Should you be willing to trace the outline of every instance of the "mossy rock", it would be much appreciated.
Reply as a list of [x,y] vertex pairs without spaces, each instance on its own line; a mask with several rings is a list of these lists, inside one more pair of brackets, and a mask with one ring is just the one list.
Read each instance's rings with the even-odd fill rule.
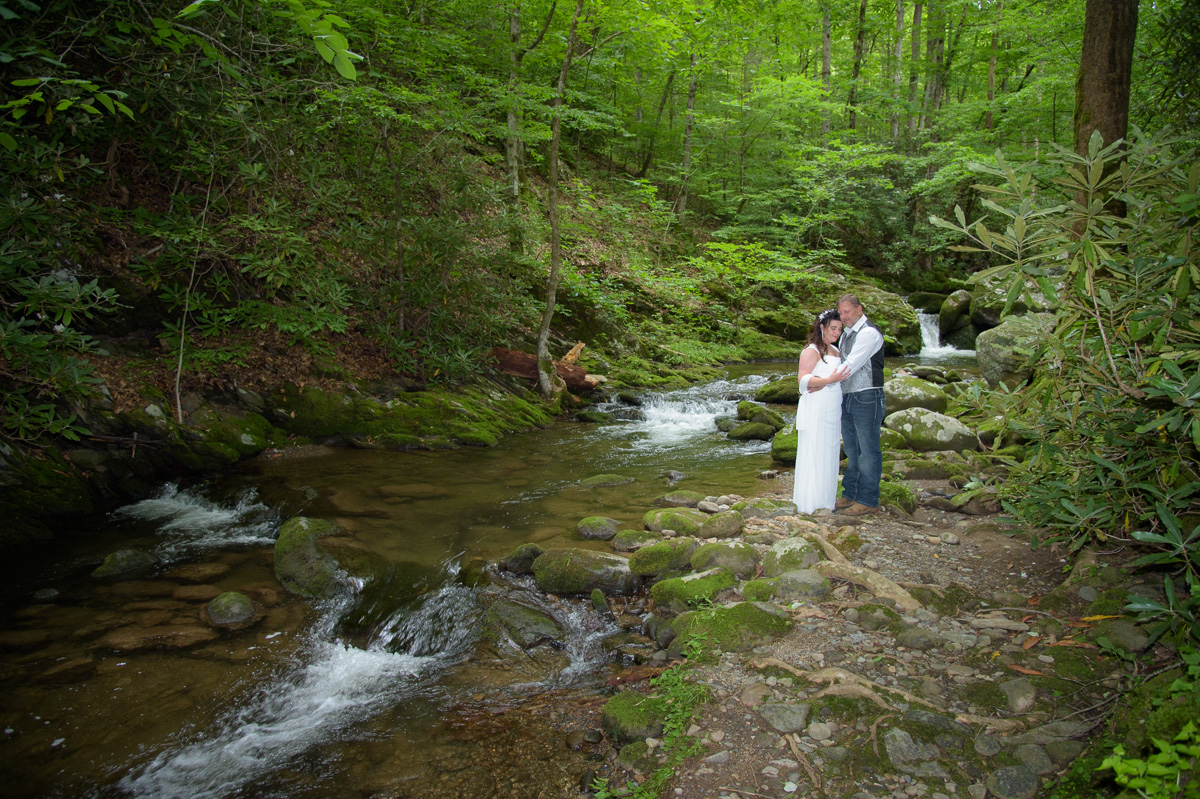
[[498,600],[488,607],[485,617],[485,628],[484,637],[493,640],[502,630],[515,643],[523,649],[530,649],[543,643],[561,641],[564,637],[563,629],[547,612],[508,600]]
[[54,450],[47,450],[42,457],[31,457],[0,441],[0,513],[6,521],[0,527],[0,548],[53,538],[56,527],[63,523],[90,516],[96,511],[91,488],[83,472]]
[[155,555],[139,550],[125,549],[116,551],[107,555],[103,563],[92,572],[92,577],[109,580],[127,579],[148,573],[161,563]]
[[770,425],[775,431],[783,429],[787,424],[783,417],[776,411],[754,402],[743,400],[737,404],[737,415],[739,419],[750,423]]
[[715,649],[722,652],[742,652],[788,633],[792,626],[788,619],[752,602],[744,602],[731,606],[684,613],[672,622],[677,634],[667,654],[686,653],[689,647],[694,646],[707,650]]
[[517,574],[533,574],[532,563],[546,550],[536,543],[525,543],[520,545],[499,562],[499,566],[502,570]]
[[797,377],[793,375],[769,383],[759,388],[754,397],[756,402],[795,405],[799,402],[799,387]]
[[743,586],[742,591],[743,597],[750,602],[764,602],[771,601],[776,596],[779,578],[760,578],[748,582]]
[[[957,475],[959,471],[967,470],[962,464],[954,464],[939,460],[916,458],[907,458],[894,464],[892,472],[904,479],[913,480],[944,480]],[[897,435],[893,431],[886,431]]]
[[797,569],[779,575],[776,587],[777,595],[782,600],[807,600],[820,599],[828,596],[832,589],[829,580],[820,574],[810,569]]
[[730,430],[727,435],[730,439],[740,441],[749,441],[753,440],[764,441],[771,441],[776,434],[777,430],[773,425],[756,422],[745,422]]
[[788,425],[774,436],[771,440],[771,456],[773,461],[783,464],[790,465],[795,465],[798,443],[798,434],[794,425]]
[[699,503],[705,499],[705,495],[695,491],[685,490],[676,490],[660,496],[654,500],[654,504],[659,507],[670,508],[695,508]]
[[971,292],[960,289],[947,296],[939,309],[939,328],[940,338],[945,342],[951,334],[971,325],[970,311],[971,299]]
[[735,541],[710,543],[701,545],[691,553],[690,565],[693,570],[701,572],[716,568],[728,569],[738,577],[744,579],[755,575],[760,559],[759,553],[753,546],[739,541]]
[[615,420],[612,414],[601,411],[589,409],[577,412],[575,416],[576,421],[587,423],[609,423]]
[[714,421],[715,426],[719,432],[728,433],[737,428],[742,423],[735,417],[727,416],[725,417],[717,417]]
[[327,598],[334,595],[341,583],[336,575],[338,564],[332,557],[317,547],[317,538],[332,534],[336,529],[333,523],[325,520],[294,516],[281,526],[274,548],[274,568],[277,579],[290,591],[305,597]]
[[903,435],[887,428],[882,428],[880,432],[880,441],[881,449],[885,451],[890,451],[903,450],[908,448],[907,441]]
[[698,537],[703,538],[730,538],[735,536],[744,529],[745,520],[740,512],[733,510],[727,510],[710,515],[700,526]]
[[731,510],[738,511],[745,518],[775,518],[781,516],[789,516],[796,515],[797,509],[794,503],[782,500],[776,500],[764,497],[759,497],[740,501],[731,506]]
[[618,532],[620,525],[619,521],[610,517],[598,516],[591,516],[580,520],[576,525],[576,532],[585,539],[594,540],[611,540]]
[[619,767],[635,774],[650,774],[656,771],[660,765],[658,759],[645,740],[638,740],[621,747],[614,763]]
[[946,294],[931,292],[913,292],[906,296],[906,300],[913,308],[926,313],[934,314],[939,313],[940,309],[947,298]]
[[935,412],[917,408],[911,408],[885,416],[884,423],[887,428],[901,434],[905,439],[907,448],[922,451],[937,451],[952,450],[956,451],[975,450],[979,448],[977,435],[958,419]]
[[234,591],[228,591],[220,594],[208,603],[204,611],[205,620],[214,627],[230,630],[239,630],[248,628],[265,617],[265,610],[244,594]]
[[808,569],[823,558],[817,547],[802,537],[794,536],[777,541],[767,552],[763,560],[763,574],[768,577],[777,577],[785,573],[799,569]]
[[589,488],[618,486],[634,482],[634,478],[617,474],[604,473],[592,476],[584,479],[579,482],[580,486]]
[[570,549],[549,549],[533,562],[534,579],[539,589],[548,593],[564,595],[575,595],[588,594],[597,587],[607,595],[629,594],[635,589],[636,582],[625,558],[612,554],[574,548]]
[[884,386],[885,396],[885,415],[912,408],[921,408],[942,413],[948,409],[950,399],[943,390],[931,382],[916,377],[900,376],[887,381]]
[[626,529],[619,531],[610,542],[610,546],[617,552],[633,552],[663,539],[659,532],[647,530]]
[[647,530],[658,532],[665,530],[672,530],[681,535],[693,536],[698,534],[701,526],[707,519],[707,515],[698,510],[687,508],[668,509],[650,510],[643,518],[643,523]]
[[672,570],[688,569],[692,553],[696,550],[698,543],[694,538],[675,538],[660,541],[643,547],[632,553],[628,561],[631,572],[638,576],[656,576]]
[[709,602],[721,592],[735,586],[737,581],[733,573],[727,569],[718,568],[702,572],[689,574],[681,577],[664,580],[657,583],[651,588],[650,594],[656,605],[673,613],[681,613],[688,609]]
[[606,702],[601,713],[600,726],[610,740],[620,743],[626,743],[661,737],[670,707],[664,699],[645,695],[635,691],[621,691]]

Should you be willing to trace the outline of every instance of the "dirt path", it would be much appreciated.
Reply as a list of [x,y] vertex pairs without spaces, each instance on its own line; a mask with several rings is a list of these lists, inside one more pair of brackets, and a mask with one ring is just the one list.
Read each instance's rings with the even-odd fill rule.
[[[1040,778],[1066,768],[1083,751],[1088,713],[1075,714],[1101,699],[1106,673],[1120,663],[1100,657],[1069,616],[1080,607],[1039,611],[1040,599],[1062,583],[1067,561],[1047,548],[1034,549],[996,516],[970,516],[936,509],[940,493],[953,493],[948,484],[922,484],[922,504],[911,518],[896,510],[853,520],[827,513],[815,517],[825,538],[839,542],[849,561],[894,581],[923,601],[916,611],[893,610],[857,585],[834,579],[832,594],[821,601],[789,606],[794,625],[789,635],[745,653],[723,653],[694,670],[697,680],[708,685],[712,694],[688,733],[701,743],[701,753],[676,767],[663,795],[692,799],[807,796],[818,797],[1034,797]],[[745,534],[790,535],[798,516],[749,522]],[[611,787],[645,779],[645,775],[617,767],[609,769]],[[790,499],[790,486],[781,481],[773,498]],[[1045,724],[1066,717],[1068,729]]]

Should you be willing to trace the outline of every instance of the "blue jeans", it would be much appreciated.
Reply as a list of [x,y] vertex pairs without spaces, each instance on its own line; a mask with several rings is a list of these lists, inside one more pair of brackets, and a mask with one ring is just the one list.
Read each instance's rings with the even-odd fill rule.
[[872,388],[843,395],[842,403],[842,442],[847,458],[847,464],[843,479],[843,497],[870,507],[878,507],[882,469],[882,456],[880,446],[880,431],[884,417],[885,399],[883,388]]

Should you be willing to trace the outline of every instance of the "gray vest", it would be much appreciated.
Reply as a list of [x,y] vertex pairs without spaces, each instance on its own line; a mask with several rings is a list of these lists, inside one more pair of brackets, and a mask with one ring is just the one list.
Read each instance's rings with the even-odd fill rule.
[[[863,368],[854,373],[842,383],[842,390],[844,394],[856,392],[872,388],[883,388],[883,382],[884,354],[883,349],[881,345],[878,350],[871,356],[869,368]],[[843,333],[839,349],[844,360],[852,352],[857,334]],[[868,319],[864,322],[864,327],[878,328]]]

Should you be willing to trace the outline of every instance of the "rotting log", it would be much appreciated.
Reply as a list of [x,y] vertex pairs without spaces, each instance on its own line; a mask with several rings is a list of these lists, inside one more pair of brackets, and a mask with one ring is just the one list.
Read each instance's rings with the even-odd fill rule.
[[[526,352],[497,347],[491,350],[491,355],[496,359],[499,369],[504,373],[536,381],[538,376],[536,355]],[[583,367],[555,360],[554,364],[556,372],[564,381],[568,389],[574,393],[591,392],[602,382],[594,376],[588,374]]]

